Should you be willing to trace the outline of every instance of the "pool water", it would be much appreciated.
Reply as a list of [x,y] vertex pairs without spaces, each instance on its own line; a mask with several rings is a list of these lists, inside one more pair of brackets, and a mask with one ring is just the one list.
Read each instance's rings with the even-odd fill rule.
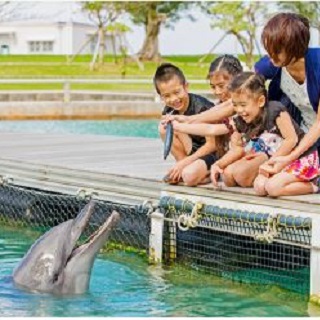
[[41,121],[36,120],[32,121],[0,121],[0,131],[18,131],[38,133],[63,133],[86,134],[109,135],[124,136],[139,137],[158,138],[158,132],[157,128],[158,124],[158,120],[102,120],[97,121],[79,120],[74,121],[69,120],[59,121]]
[[316,316],[320,314],[320,309],[308,304],[305,297],[275,288],[252,287],[231,282],[217,277],[209,276],[180,267],[165,269],[158,266],[149,266],[143,257],[130,253],[118,252],[99,256],[96,261],[92,273],[90,289],[88,293],[82,295],[61,297],[47,294],[37,294],[25,292],[15,287],[12,282],[11,276],[13,269],[37,236],[32,232],[24,230],[0,227],[0,313],[2,317],[16,316],[23,317],[43,316],[47,317],[56,316],[86,316],[132,317],[191,316],[231,316],[235,317],[248,316],[260,317],[267,316],[287,317],[308,316]]

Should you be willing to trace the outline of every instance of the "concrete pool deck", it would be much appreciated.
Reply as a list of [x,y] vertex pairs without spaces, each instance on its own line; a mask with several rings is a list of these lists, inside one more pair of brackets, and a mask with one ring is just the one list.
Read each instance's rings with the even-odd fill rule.
[[158,201],[162,192],[197,198],[219,205],[219,203],[228,203],[232,207],[240,204],[249,208],[268,208],[292,213],[296,212],[300,215],[320,214],[320,199],[319,195],[284,197],[277,199],[255,196],[252,189],[242,188],[227,188],[223,187],[219,190],[214,190],[211,184],[197,187],[174,186],[166,185],[161,181],[164,174],[173,163],[172,158],[164,162],[162,144],[159,139],[89,135],[61,134],[41,134],[21,132],[1,132],[0,147],[0,175],[13,178],[13,184],[18,185],[70,194],[76,194],[80,188],[92,189],[98,192],[99,197],[112,201],[120,202],[141,203],[146,200]]

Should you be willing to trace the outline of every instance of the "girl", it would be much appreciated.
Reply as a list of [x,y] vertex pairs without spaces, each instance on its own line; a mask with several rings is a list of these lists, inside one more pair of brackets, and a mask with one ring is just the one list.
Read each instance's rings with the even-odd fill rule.
[[[236,114],[231,124],[235,131],[232,137],[235,141],[233,142],[248,156],[232,163],[226,159],[228,154],[213,165],[211,172],[211,177],[214,185],[217,185],[217,177],[222,172],[224,181],[227,186],[234,186],[238,184],[239,172],[243,163],[247,161],[250,156],[258,154],[262,162],[274,157],[285,155],[289,154],[302,138],[304,134],[302,130],[291,118],[285,107],[281,103],[273,101],[267,102],[264,77],[250,72],[245,72],[234,78],[230,85],[232,100]],[[307,151],[304,157],[286,167],[281,173],[270,178],[263,165],[259,174],[254,183],[254,187],[257,194],[275,196],[304,194],[313,192],[312,184],[309,181],[317,176],[319,165],[318,155],[315,149]],[[251,171],[255,171],[254,167]]]
[[195,123],[212,123],[221,121],[226,118],[235,115],[230,97],[228,86],[233,77],[243,71],[241,63],[237,58],[231,55],[225,54],[217,58],[211,63],[207,77],[214,96],[218,101],[218,105],[204,112],[190,116],[175,116],[169,117],[169,120],[175,120],[180,122]]
[[310,32],[310,28],[308,19],[298,14],[292,13],[281,13],[276,15],[268,21],[262,32],[262,42],[269,56],[262,58],[255,66],[256,72],[263,74],[266,78],[271,80],[268,93],[269,99],[281,101],[287,107],[288,111],[292,117],[307,133],[305,137],[293,152],[284,157],[276,157],[269,161],[267,169],[269,174],[274,174],[279,172],[291,162],[299,158],[311,147],[315,146],[320,150],[320,81],[320,48],[309,48]]
[[[186,116],[175,116],[168,117],[172,121],[174,129],[177,132],[200,136],[215,136],[216,146],[217,152],[209,154],[196,161],[198,162],[202,161],[204,165],[199,165],[196,167],[184,170],[182,176],[187,185],[192,186],[201,183],[208,182],[208,178],[211,166],[218,158],[224,154],[227,148],[229,137],[228,133],[229,129],[224,125],[213,125],[180,123],[175,120],[183,120]],[[236,58],[230,55],[223,55],[213,61],[210,66],[207,78],[209,79],[210,85],[214,95],[219,101],[221,103],[230,100],[230,94],[228,90],[228,86],[233,77],[242,71],[242,67],[240,61]],[[187,177],[197,177],[197,179],[190,179]],[[197,168],[197,172],[192,171],[193,168]],[[213,108],[221,108],[223,107],[216,106]]]

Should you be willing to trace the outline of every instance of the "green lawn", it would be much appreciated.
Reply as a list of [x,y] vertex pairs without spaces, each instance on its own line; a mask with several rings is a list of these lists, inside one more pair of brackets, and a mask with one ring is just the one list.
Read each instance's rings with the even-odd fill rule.
[[[0,79],[43,78],[103,78],[107,79],[114,78],[121,78],[125,70],[125,78],[130,79],[151,79],[157,66],[157,63],[151,62],[144,63],[144,70],[140,70],[136,62],[130,61],[123,65],[123,60],[119,56],[117,64],[112,56],[106,56],[103,65],[94,70],[90,70],[89,65],[92,57],[88,55],[77,56],[71,64],[67,56],[43,55],[0,55]],[[200,64],[198,62],[202,56],[163,56],[162,62],[170,62],[175,64],[182,69],[188,79],[206,79],[207,72],[211,61],[214,59],[215,55],[208,56],[206,60]],[[105,90],[148,91],[152,90],[152,82],[150,85],[146,84],[80,84],[72,85],[72,89]],[[61,89],[61,85],[57,84],[0,84],[0,90],[38,90]],[[206,90],[208,85],[193,85],[191,89]]]

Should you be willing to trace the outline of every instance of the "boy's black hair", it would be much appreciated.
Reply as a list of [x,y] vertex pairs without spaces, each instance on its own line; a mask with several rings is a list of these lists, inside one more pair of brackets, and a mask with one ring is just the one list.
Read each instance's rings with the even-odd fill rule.
[[180,80],[181,84],[185,85],[186,83],[186,79],[183,73],[179,68],[174,65],[170,63],[162,63],[157,69],[153,78],[153,82],[156,90],[159,95],[160,93],[157,84],[159,82],[166,82],[170,80],[175,76]]
[[232,55],[227,54],[220,56],[214,60],[212,62],[210,65],[208,74],[208,78],[209,78],[211,74],[215,72],[224,70],[229,74],[233,76],[237,75],[238,74],[243,71],[243,68],[238,58],[237,58]]

